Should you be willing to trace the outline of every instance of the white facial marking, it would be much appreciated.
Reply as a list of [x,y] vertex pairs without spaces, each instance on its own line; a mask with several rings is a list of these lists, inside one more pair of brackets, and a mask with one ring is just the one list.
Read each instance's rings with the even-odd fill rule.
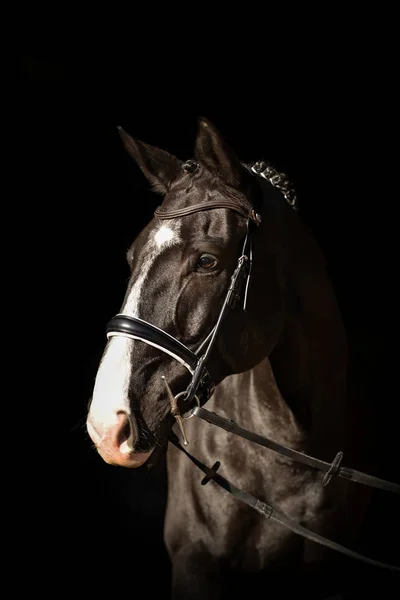
[[90,410],[90,418],[97,431],[102,431],[104,436],[110,427],[118,423],[117,415],[117,411],[123,410],[130,413],[130,408],[128,399],[128,395],[131,367],[130,362],[130,358],[133,341],[125,338],[115,337],[111,338],[101,361],[96,377]]
[[141,267],[140,273],[133,285],[127,300],[120,313],[135,317],[139,317],[138,310],[142,291],[144,283],[151,266],[156,258],[162,250],[180,241],[179,230],[162,225],[155,234],[153,239],[149,240],[144,253],[146,257]]
[[172,229],[168,227],[163,225],[157,232],[154,237],[154,239],[158,248],[159,248],[164,244],[172,241],[175,235],[175,233]]
[[[105,432],[118,422],[116,412],[123,409],[130,415],[129,390],[129,384],[131,373],[131,357],[133,344],[142,342],[122,337],[111,337],[97,372],[90,411],[90,419],[96,427],[100,426],[100,430]],[[156,231],[153,237],[149,239],[143,252],[144,259],[137,277],[133,284],[127,299],[120,312],[128,316],[139,317],[139,309],[142,292],[149,271],[155,259],[163,250],[180,241],[178,221],[173,228],[163,225]],[[129,442],[123,450],[128,452]]]

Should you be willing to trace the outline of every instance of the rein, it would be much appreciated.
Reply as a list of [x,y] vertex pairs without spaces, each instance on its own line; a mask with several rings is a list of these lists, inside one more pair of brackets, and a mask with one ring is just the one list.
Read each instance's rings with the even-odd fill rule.
[[343,452],[338,452],[331,464],[324,461],[287,447],[239,426],[235,421],[226,418],[214,412],[205,409],[201,407],[194,407],[192,410],[192,415],[229,432],[269,449],[281,455],[325,473],[323,481],[324,486],[328,485],[333,476],[337,476],[347,480],[362,484],[379,489],[400,494],[400,485],[353,469],[339,466],[343,456]]
[[349,549],[314,532],[304,527],[269,504],[260,500],[254,496],[237,487],[217,472],[220,466],[219,460],[210,468],[192,455],[184,448],[180,444],[178,439],[172,432],[169,441],[181,451],[206,475],[200,483],[205,486],[211,479],[220,487],[224,489],[229,493],[255,510],[262,516],[287,528],[296,534],[324,546],[341,553],[349,557],[371,565],[377,567],[400,573],[400,567],[372,559]]
[[[241,437],[324,473],[323,483],[324,487],[336,476],[372,487],[400,494],[400,485],[340,465],[344,454],[339,451],[331,464],[282,445],[241,427],[236,423],[202,407],[214,392],[214,385],[207,368],[207,364],[217,336],[227,315],[241,297],[244,285],[243,310],[246,310],[248,290],[252,264],[252,235],[254,228],[260,224],[262,220],[255,207],[249,210],[230,200],[219,200],[163,212],[159,206],[154,213],[158,219],[171,219],[178,218],[206,210],[223,208],[235,211],[247,219],[247,232],[239,258],[215,326],[198,348],[194,352],[168,333],[141,319],[121,314],[114,316],[107,325],[107,337],[120,336],[144,342],[171,356],[188,369],[192,376],[191,382],[186,390],[174,396],[165,378],[163,378],[171,406],[171,412],[177,421],[185,447],[189,444],[185,434],[183,421],[194,416]],[[400,572],[399,567],[377,561],[352,551],[309,530],[250,494],[238,488],[216,472],[221,464],[217,461],[211,469],[190,454],[180,444],[175,434],[171,432],[169,440],[207,475],[202,482],[203,486],[211,480],[267,518],[289,528],[295,533],[351,557],[372,565]],[[270,175],[267,163],[257,163],[248,169],[254,174],[261,176],[283,192],[284,188],[284,180],[274,181]],[[188,408],[186,416],[179,411],[177,402],[180,398]],[[289,204],[295,209],[295,197],[284,195]]]

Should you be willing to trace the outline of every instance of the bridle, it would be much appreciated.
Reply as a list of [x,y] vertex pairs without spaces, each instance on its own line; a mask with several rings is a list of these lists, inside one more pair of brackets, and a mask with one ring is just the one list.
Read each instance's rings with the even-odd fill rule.
[[[139,318],[118,314],[111,319],[106,328],[108,338],[119,336],[144,342],[171,356],[190,371],[191,380],[186,390],[174,396],[165,377],[163,379],[171,405],[171,413],[175,418],[180,429],[184,446],[188,445],[182,421],[195,416],[218,427],[324,473],[323,483],[324,487],[336,476],[372,487],[400,494],[400,485],[340,465],[344,454],[339,451],[331,464],[289,448],[241,427],[232,421],[202,407],[211,396],[215,387],[208,369],[208,365],[212,349],[226,317],[243,295],[243,310],[246,310],[253,258],[253,247],[252,238],[254,231],[262,222],[260,207],[256,206],[249,210],[232,200],[223,199],[198,204],[184,208],[167,211],[157,208],[154,214],[160,220],[180,218],[199,212],[224,208],[238,213],[247,220],[247,230],[242,249],[221,309],[215,325],[197,349],[193,351],[165,331]],[[347,555],[372,565],[400,572],[400,568],[371,559],[346,548],[305,528],[274,508],[235,486],[216,472],[221,464],[217,461],[211,469],[194,457],[181,446],[176,435],[171,432],[170,442],[185,453],[207,476],[202,480],[203,486],[211,480],[253,508],[262,515],[287,527],[297,534]],[[273,180],[269,166],[263,162],[259,162],[248,168],[249,172],[266,180],[281,191],[292,208],[296,209],[295,201],[284,193],[282,179]],[[179,399],[186,410],[181,414],[177,404]],[[193,170],[193,161],[189,161],[191,170]]]
[[[245,287],[243,306],[243,310],[246,310],[252,263],[252,239],[253,231],[261,222],[261,217],[257,207],[249,209],[228,198],[194,205],[185,208],[167,211],[157,208],[154,214],[159,220],[166,220],[184,217],[199,212],[222,208],[234,211],[247,219],[247,230],[240,255],[221,309],[215,325],[200,345],[194,352],[175,338],[161,329],[137,317],[118,314],[111,319],[107,326],[106,331],[108,338],[120,336],[144,342],[171,356],[189,370],[192,377],[188,388],[174,397],[165,378],[164,380],[175,416],[185,417],[177,414],[175,404],[179,398],[186,407],[186,413],[191,408],[194,400],[200,406],[206,403],[211,396],[215,387],[207,367],[212,349],[226,317],[241,295],[242,286]],[[180,426],[185,446],[187,441],[181,420],[177,419]],[[190,413],[186,418],[190,418],[194,413]]]
[[[201,210],[207,210],[218,208],[227,208],[238,212],[247,218],[247,231],[241,254],[239,258],[220,312],[215,325],[200,345],[194,352],[168,333],[139,318],[120,314],[112,318],[106,327],[107,337],[121,336],[142,341],[170,355],[188,369],[192,377],[187,390],[174,396],[165,377],[163,379],[171,405],[171,412],[175,418],[181,431],[184,445],[188,444],[183,424],[183,420],[191,418],[194,414],[190,409],[194,400],[200,406],[206,403],[213,393],[215,386],[209,373],[207,365],[218,334],[225,319],[230,310],[234,308],[236,300],[240,298],[241,289],[245,281],[245,289],[243,310],[246,310],[248,288],[251,274],[252,256],[252,225],[261,223],[261,216],[253,210],[248,214],[237,204],[232,201],[222,201],[196,205],[184,209],[166,212],[157,209],[154,214],[160,219],[169,219],[192,214]],[[186,408],[187,416],[182,415],[177,406],[178,399]]]

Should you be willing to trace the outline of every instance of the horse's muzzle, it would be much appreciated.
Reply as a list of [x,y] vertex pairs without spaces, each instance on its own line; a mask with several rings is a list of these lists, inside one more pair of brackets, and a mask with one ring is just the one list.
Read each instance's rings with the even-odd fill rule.
[[130,468],[136,468],[142,466],[150,456],[153,451],[143,452],[135,451],[134,447],[136,438],[135,433],[136,428],[132,420],[126,412],[118,411],[116,418],[116,423],[102,430],[100,426],[95,426],[89,417],[87,420],[87,428],[89,435],[101,456],[105,462],[112,465]]

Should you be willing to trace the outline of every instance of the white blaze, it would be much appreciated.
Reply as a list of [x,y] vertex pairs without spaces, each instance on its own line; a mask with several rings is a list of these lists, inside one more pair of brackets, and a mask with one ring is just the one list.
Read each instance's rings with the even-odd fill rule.
[[97,373],[90,410],[90,419],[97,431],[104,431],[109,427],[117,424],[117,411],[122,410],[129,411],[128,396],[130,371],[127,367],[130,363],[129,358],[130,358],[133,341],[118,337],[114,337],[110,341],[104,354]]
[[[129,386],[131,370],[131,364],[130,359],[134,343],[144,343],[121,337],[112,337],[109,341],[98,370],[95,383],[90,411],[90,419],[95,427],[100,426],[101,431],[117,423],[116,412],[122,409],[130,414],[129,395]],[[139,317],[139,307],[143,288],[149,271],[156,257],[167,247],[180,241],[179,230],[162,225],[156,232],[153,238],[149,240],[143,252],[144,259],[138,276],[133,284],[127,299],[119,314],[130,316]]]
[[162,225],[155,234],[153,239],[148,245],[147,249],[145,250],[146,258],[142,264],[140,273],[132,287],[129,295],[120,313],[128,316],[139,317],[139,313],[138,309],[144,283],[151,266],[153,264],[155,257],[159,254],[159,250],[163,247],[167,247],[178,241],[178,234],[168,227]]

